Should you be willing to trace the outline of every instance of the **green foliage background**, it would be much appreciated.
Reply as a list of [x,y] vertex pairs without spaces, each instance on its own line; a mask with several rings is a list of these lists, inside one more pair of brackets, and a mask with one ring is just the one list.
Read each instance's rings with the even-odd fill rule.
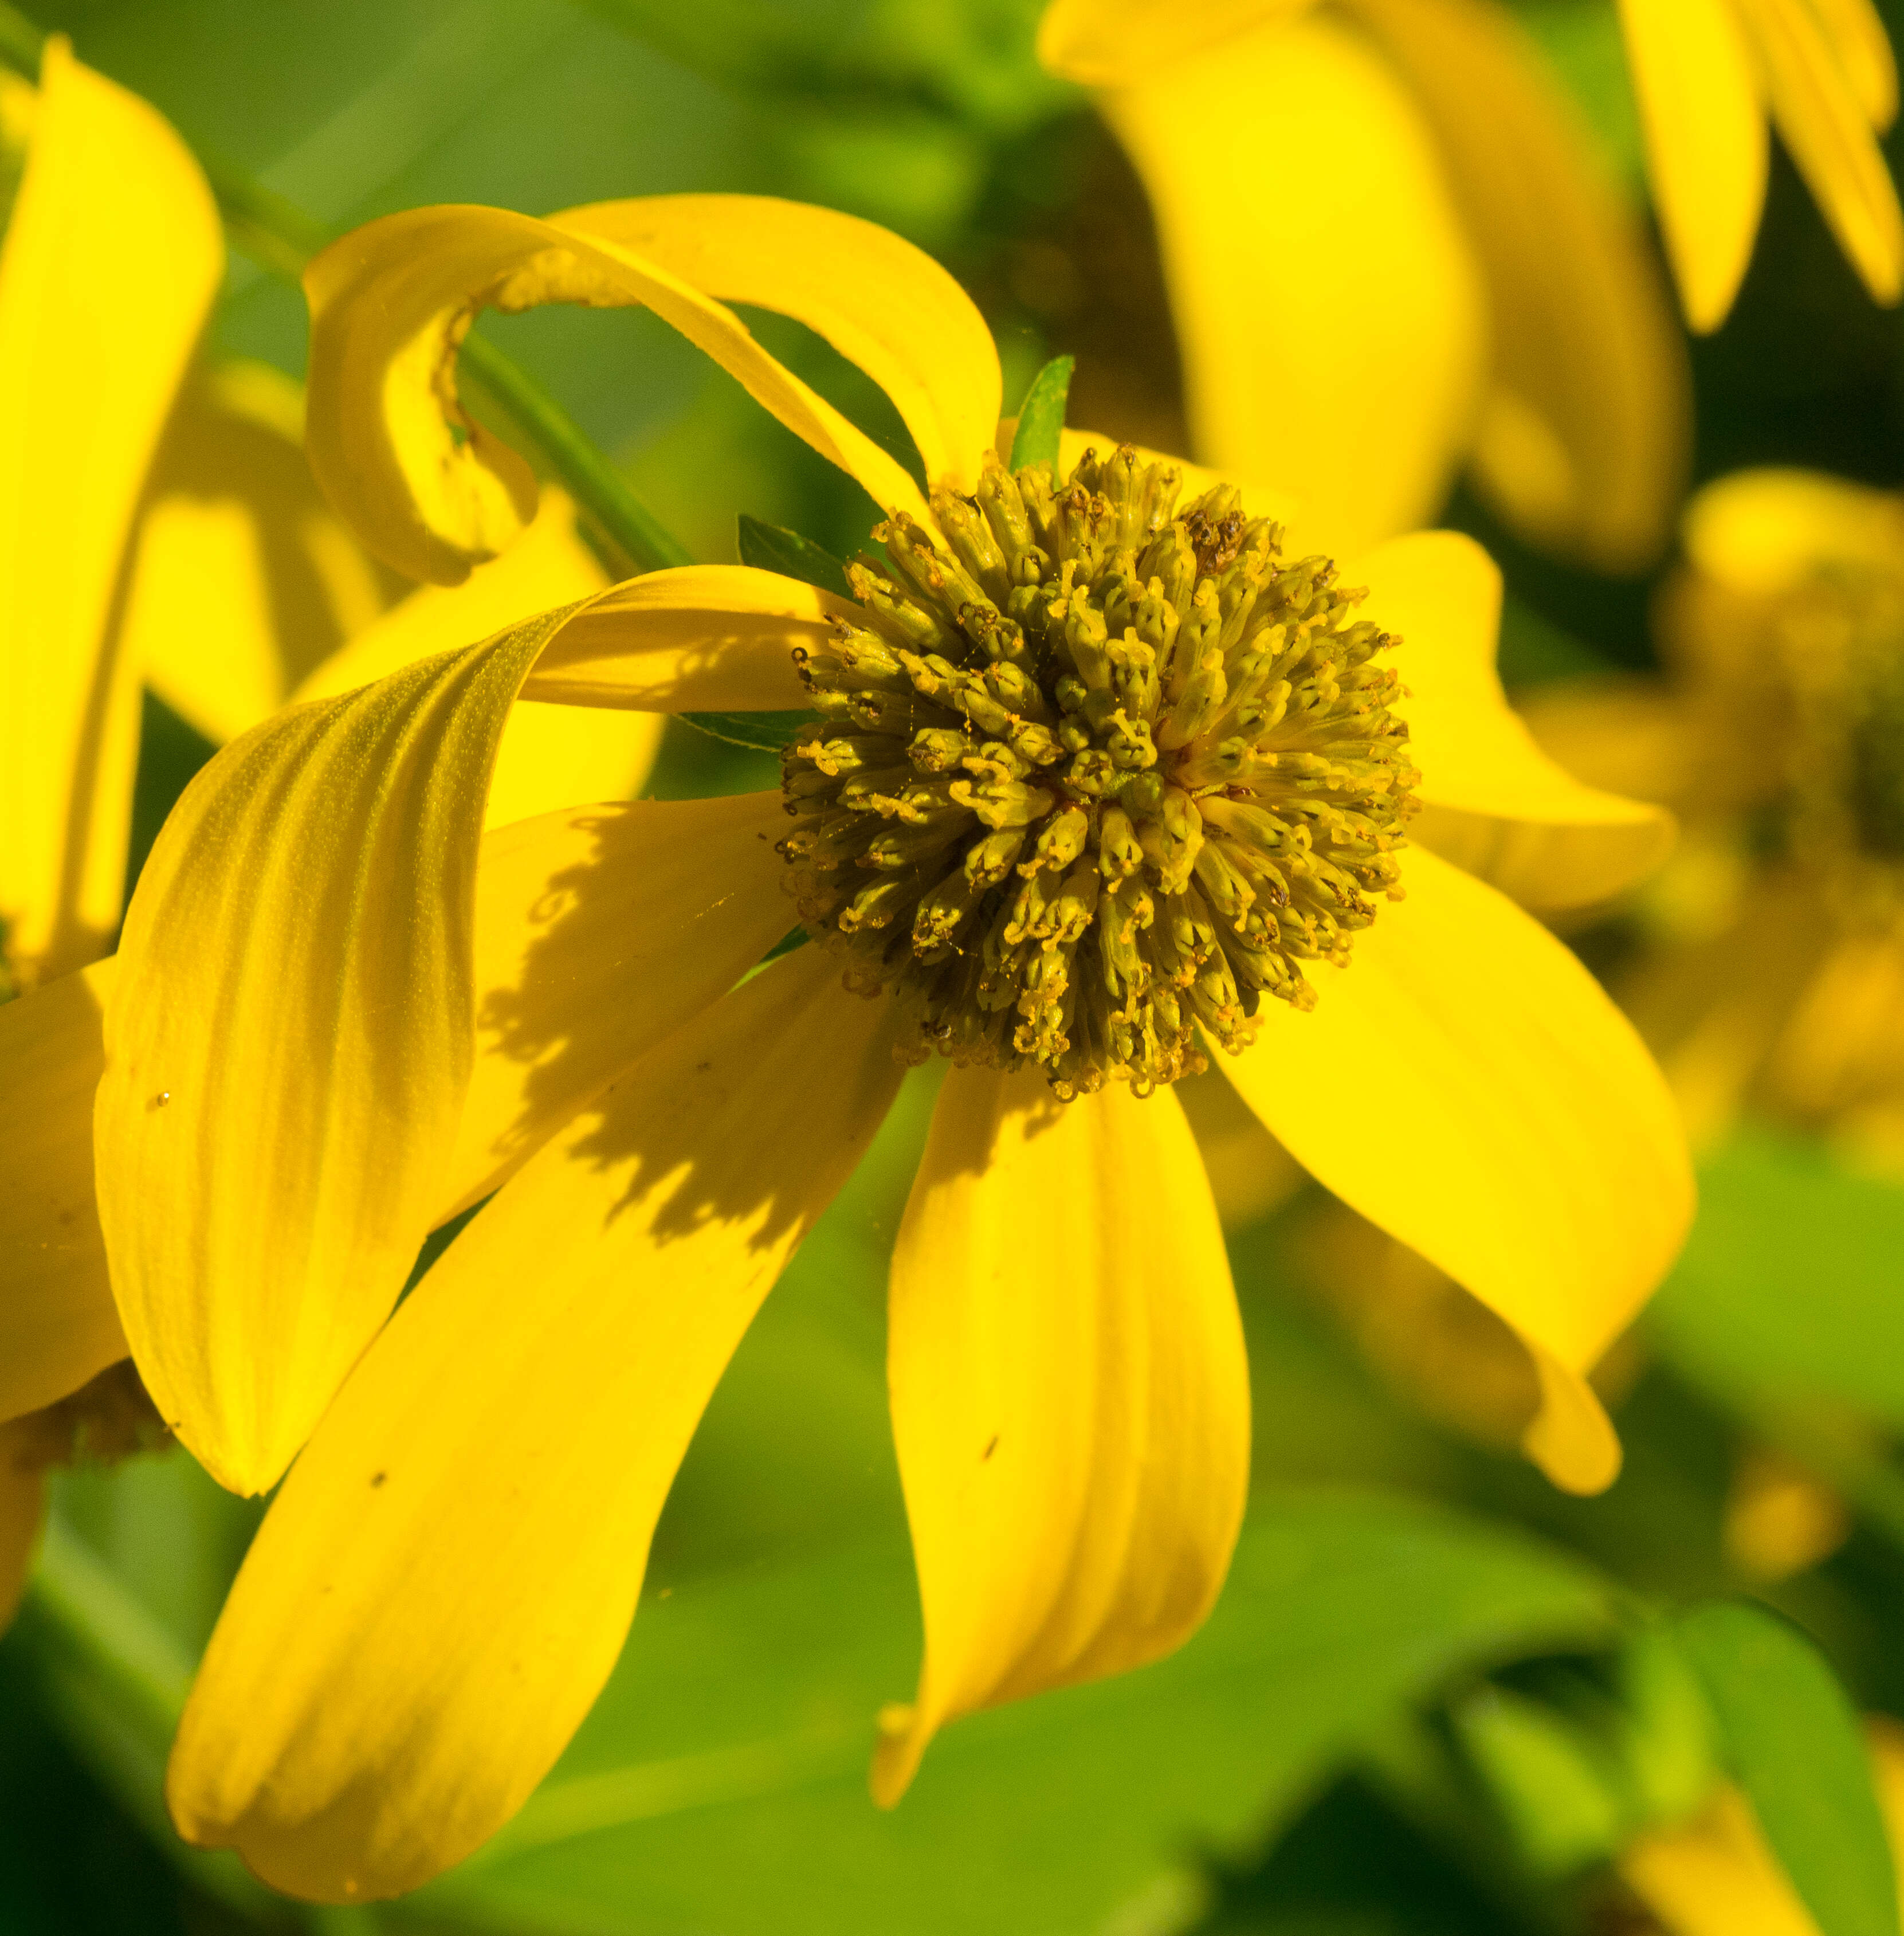
[[[873,1713],[911,1683],[918,1619],[884,1405],[884,1263],[931,1101],[922,1071],[865,1166],[787,1275],[721,1388],[667,1509],[634,1640],[606,1696],[539,1795],[492,1848],[408,1903],[375,1910],[304,1912],[268,1898],[230,1862],[189,1857],[165,1834],[156,1801],[165,1728],[255,1518],[177,1455],[63,1482],[42,1587],[0,1651],[0,1931],[473,1931],[552,1936],[1132,1936],[1171,1930],[1331,1936],[1639,1929],[1607,1865],[1633,1832],[1695,1808],[1722,1763],[1742,1781],[1828,1936],[1895,1936],[1883,1850],[1850,1732],[1853,1709],[1904,1713],[1903,1196],[1792,1139],[1754,1128],[1711,1160],[1694,1243],[1645,1322],[1619,1414],[1627,1469],[1607,1496],[1580,1502],[1426,1420],[1369,1370],[1313,1284],[1313,1192],[1231,1233],[1256,1384],[1257,1490],[1230,1587],[1206,1631],[1162,1666],[964,1723],[942,1740],[901,1810],[876,1814],[863,1786]],[[1030,61],[1035,0],[44,0],[35,15],[213,150],[331,225],[443,199],[546,210],[611,195],[762,189],[833,204],[895,227],[946,261],[993,319],[1013,401],[1048,355],[1077,355],[1074,418],[1180,448],[1176,356],[1141,192],[1083,101]],[[642,316],[550,311],[483,326],[546,383],[697,557],[733,557],[736,507],[846,552],[864,538],[869,506],[668,331]],[[1904,474],[1904,335],[1863,298],[1782,158],[1758,255],[1734,319],[1695,349],[1700,477],[1754,461],[1805,462],[1893,486]],[[1646,582],[1594,578],[1531,555],[1460,493],[1448,513],[1502,558],[1511,588],[1503,662],[1511,681],[1649,661]],[[1776,1445],[1845,1493],[1856,1525],[1839,1553],[1744,1608],[1683,1611],[1742,1592],[1719,1531],[1734,1458],[1746,1444]],[[1638,136],[1606,0],[1531,0],[1520,9],[1589,112],[1612,168],[1637,180]],[[304,310],[288,286],[234,258],[216,346],[301,371]],[[760,334],[872,433],[911,455],[884,398],[796,325],[758,317]],[[772,784],[772,760],[674,728],[654,785],[664,795]],[[207,747],[150,699],[134,862]],[[1843,1807],[1788,1807],[1793,1771]]]

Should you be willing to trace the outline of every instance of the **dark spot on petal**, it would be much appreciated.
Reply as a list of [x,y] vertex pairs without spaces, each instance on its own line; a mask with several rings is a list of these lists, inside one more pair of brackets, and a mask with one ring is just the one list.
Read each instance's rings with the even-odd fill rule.
[[981,1456],[981,1463],[988,1462],[996,1450],[999,1442],[999,1436],[995,1434],[987,1444]]

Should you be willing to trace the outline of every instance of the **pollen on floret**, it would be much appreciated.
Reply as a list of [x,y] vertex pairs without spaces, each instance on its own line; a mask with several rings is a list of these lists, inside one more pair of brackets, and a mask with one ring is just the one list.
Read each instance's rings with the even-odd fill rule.
[[1316,999],[1303,963],[1345,960],[1382,897],[1399,898],[1398,852],[1415,784],[1395,673],[1378,657],[1398,641],[1352,613],[1362,594],[1340,588],[1328,558],[1282,559],[1279,527],[1245,516],[1237,492],[1221,486],[1180,510],[1180,473],[1123,446],[1105,458],[1087,451],[1061,486],[1045,466],[987,467],[975,495],[933,495],[934,529],[896,516],[874,533],[886,555],[848,567],[860,613],[799,665],[821,718],[783,756],[783,793],[795,827],[780,844],[802,923],[845,958],[848,987],[895,998],[903,1016],[902,1054],[1012,1069],[1035,1063],[1064,1099],[1124,1079],[1140,1094],[1204,1067],[1200,1034],[1235,1052],[1249,1043],[1264,995],[1305,1009]]

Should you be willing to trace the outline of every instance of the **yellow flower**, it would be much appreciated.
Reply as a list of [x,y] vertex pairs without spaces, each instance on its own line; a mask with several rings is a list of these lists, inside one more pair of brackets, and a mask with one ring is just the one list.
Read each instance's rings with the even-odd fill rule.
[[[296,385],[261,365],[195,365],[192,353],[224,265],[216,207],[198,165],[152,107],[77,62],[59,38],[49,42],[39,86],[0,75],[0,183],[11,201],[0,256],[0,994],[50,981],[68,1018],[92,1038],[92,1066],[47,1063],[49,1077],[76,1100],[97,1080],[97,997],[109,967],[60,982],[107,947],[122,906],[143,684],[214,742],[233,738],[296,696],[340,690],[605,582],[555,493],[528,540],[457,591],[408,588],[367,555],[319,495],[303,455],[303,401]],[[77,1440],[124,1441],[114,1384],[92,1412],[78,1395],[127,1350],[108,1302],[78,1322],[41,1302],[36,1250],[14,1272],[1,1333],[0,1614],[17,1598],[39,1520],[43,1469]],[[636,791],[653,757],[657,721],[530,706],[512,721],[489,804],[494,824],[569,801]],[[59,1260],[101,1260],[89,1188],[50,1200],[25,1178],[0,1203],[0,1243],[17,1256],[21,1230],[56,1214]]]
[[[926,1631],[917,1695],[882,1718],[874,1789],[896,1801],[938,1726],[972,1709],[1154,1659],[1195,1629],[1220,1587],[1244,1504],[1249,1422],[1241,1336],[1210,1192],[1169,1078],[1207,1054],[1313,1174],[1470,1286],[1524,1340],[1544,1396],[1527,1447],[1565,1486],[1607,1484],[1618,1447],[1582,1374],[1666,1268],[1691,1215],[1689,1168],[1663,1084],[1626,1022],[1572,956],[1504,895],[1430,851],[1431,836],[1558,903],[1601,895],[1658,857],[1664,816],[1570,782],[1508,712],[1491,662],[1500,580],[1479,548],[1447,533],[1403,539],[1366,558],[1369,623],[1325,559],[1283,561],[1232,486],[1156,459],[1065,444],[1069,489],[998,463],[999,361],[983,319],[937,265],[883,231],[828,211],[742,197],[605,204],[539,222],[494,209],[429,208],[371,224],[313,265],[312,456],[337,504],[394,565],[450,579],[509,540],[533,508],[527,474],[456,407],[453,349],[476,310],[558,300],[652,307],[887,508],[886,566],[855,570],[853,600],[767,572],[717,566],[658,572],[261,726],[213,761],[179,804],[140,882],[105,1021],[95,1182],[118,1307],[164,1417],[225,1484],[280,1490],[231,1594],[175,1744],[168,1792],[179,1826],[298,1895],[349,1900],[410,1889],[470,1851],[519,1807],[588,1710],[627,1636],[657,1514],[708,1396],[763,1297],[875,1134],[911,1058],[955,1050],[892,1261],[889,1378]],[[517,697],[654,712],[821,710],[767,794],[567,810],[482,835],[492,751]],[[0,1063],[33,1100],[31,1192],[62,1202],[89,1188],[62,1072],[99,1053],[59,985],[0,1015]],[[917,446],[931,492],[757,345],[727,300],[796,317],[881,383]],[[423,1235],[494,1193],[393,1317]],[[94,1260],[46,1270],[79,1323],[107,1295]],[[818,945],[752,973],[796,916]],[[1412,697],[1384,667],[1400,628]],[[1412,790],[1419,845],[1395,851]]]
[[1836,1138],[1896,1168],[1904,1164],[1904,499],[1812,473],[1765,470],[1739,473],[1707,487],[1688,507],[1684,566],[1665,591],[1658,618],[1667,683],[1632,682],[1546,696],[1534,715],[1546,743],[1573,764],[1676,806],[1689,823],[1687,845],[1641,905],[1645,945],[1624,987],[1630,1007],[1660,1052],[1697,1135],[1715,1135],[1747,1106]]
[[[1698,1819],[1685,1826],[1656,1831],[1637,1841],[1619,1859],[1621,1875],[1672,1936],[1818,1936],[1818,1925],[1772,1856],[1745,1798],[1727,1785]],[[1872,1717],[1866,1729],[1875,1785],[1893,1851],[1904,1850],[1904,1731],[1886,1717]]]
[[1192,443],[1199,457],[1233,475],[1258,476],[1270,467],[1343,542],[1358,548],[1434,517],[1461,462],[1504,517],[1535,541],[1609,570],[1643,564],[1664,544],[1684,483],[1690,414],[1684,350],[1655,263],[1632,214],[1606,181],[1585,130],[1509,12],[1484,0],[1235,0],[1185,8],[1161,0],[1056,0],[1044,16],[1039,47],[1047,65],[1099,89],[1099,105],[1143,177],[1155,213],[1183,356]]

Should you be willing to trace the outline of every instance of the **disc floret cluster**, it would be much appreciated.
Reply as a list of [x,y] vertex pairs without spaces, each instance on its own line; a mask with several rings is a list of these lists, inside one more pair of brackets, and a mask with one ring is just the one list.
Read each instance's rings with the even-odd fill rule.
[[934,494],[935,531],[898,516],[875,531],[886,557],[848,567],[860,615],[837,621],[828,647],[801,655],[801,671],[821,719],[784,753],[782,786],[795,827],[780,845],[802,921],[814,938],[845,956],[847,985],[868,994],[891,991],[903,1015],[902,1054],[1013,1069],[1035,1062],[1064,1099],[1127,1079],[1140,1094],[1204,1067],[1198,1030],[1234,1052],[1248,1045],[1262,997],[1312,1006],[1304,961],[1343,961],[1383,897],[1400,899],[1397,856],[1415,782],[1395,673],[1378,656],[1398,641],[1352,613],[1362,594],[1340,588],[1328,558],[1282,561],[1279,526],[1244,516],[1238,492],[1221,485],[1180,510],[1180,473],[1123,446],[1106,458],[1088,451],[1062,486],[1046,465],[987,467],[974,496]]

